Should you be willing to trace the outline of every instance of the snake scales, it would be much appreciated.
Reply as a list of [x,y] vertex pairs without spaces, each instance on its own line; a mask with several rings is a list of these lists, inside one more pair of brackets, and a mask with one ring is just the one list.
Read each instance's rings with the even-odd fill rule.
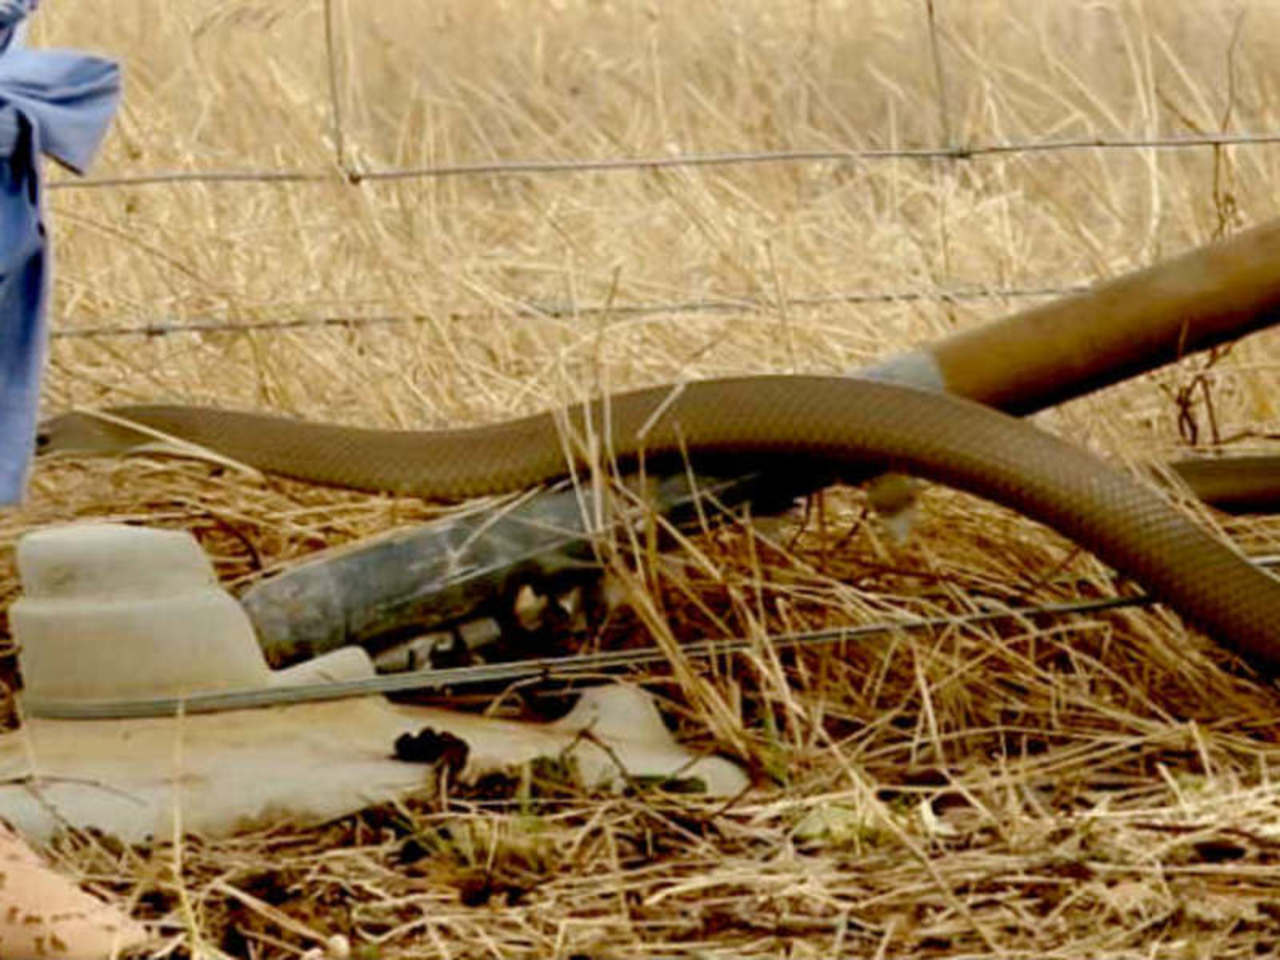
[[[218,409],[168,405],[113,408],[111,416],[208,449],[261,470],[326,484],[439,498],[456,498],[532,486],[566,474],[569,459],[585,462],[583,438],[594,437],[600,451],[621,461],[678,456],[683,452],[767,459],[774,469],[804,469],[815,461],[863,476],[872,470],[897,470],[965,490],[1011,507],[1075,540],[1222,643],[1270,672],[1280,667],[1280,580],[1254,566],[1235,550],[1179,512],[1157,490],[1110,467],[1092,455],[1005,413],[960,397],[859,378],[810,376],[756,376],[641,389],[547,413],[480,427],[433,431],[372,430]],[[73,412],[44,424],[44,450],[119,451],[150,439],[118,422]]]

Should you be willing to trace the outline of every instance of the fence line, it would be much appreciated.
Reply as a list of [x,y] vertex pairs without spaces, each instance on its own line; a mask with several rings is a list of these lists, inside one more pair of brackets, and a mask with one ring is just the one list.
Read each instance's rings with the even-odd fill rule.
[[360,183],[472,176],[602,172],[783,163],[859,163],[909,159],[944,159],[959,161],[1011,155],[1090,150],[1140,149],[1173,150],[1211,147],[1273,145],[1280,144],[1279,132],[1201,134],[1158,138],[1085,138],[1014,142],[996,142],[950,147],[835,149],[730,152],[551,160],[498,160],[482,162],[364,170],[336,166],[330,171],[295,169],[262,169],[190,171],[162,171],[134,176],[53,180],[45,187],[56,190],[134,187],[198,183]]
[[[956,141],[951,123],[933,0],[924,0],[946,146],[884,148],[766,150],[562,159],[500,159],[449,164],[361,169],[350,163],[339,72],[339,20],[337,0],[323,0],[323,41],[327,63],[329,121],[334,160],[328,168],[162,170],[132,175],[47,181],[47,190],[108,189],[201,184],[359,184],[464,177],[596,173],[769,164],[856,164],[906,160],[962,162],[985,158],[1089,150],[1179,150],[1280,144],[1280,131],[1203,133],[1153,138],[1118,136],[963,144]],[[1088,288],[1083,283],[1058,286],[998,288],[978,287],[850,291],[785,298],[784,302],[753,296],[610,304],[516,302],[495,308],[515,317],[636,316],[689,313],[769,312],[784,306],[818,307],[822,305],[1032,299],[1073,295]],[[428,322],[433,314],[403,314],[287,317],[282,319],[235,321],[214,317],[162,320],[63,318],[51,335],[56,339],[151,337],[204,333],[362,327]],[[482,318],[495,311],[442,312],[450,319]]]
[[[127,321],[76,327],[74,317],[65,317],[51,334],[53,339],[104,338],[137,336],[150,337],[211,332],[235,332],[333,327],[348,328],[429,322],[433,314],[400,314],[298,317],[278,320],[231,321],[222,319],[169,320],[136,322]],[[883,291],[856,291],[785,298],[786,307],[818,307],[826,305],[904,302],[955,302],[1058,297],[1082,293],[1090,287],[1086,284],[1062,286],[997,288],[948,288]],[[506,308],[507,315],[518,317],[642,316],[664,314],[763,312],[778,309],[777,301],[760,298],[735,298],[605,304],[519,303]],[[449,320],[479,319],[490,314],[475,311],[446,313]]]

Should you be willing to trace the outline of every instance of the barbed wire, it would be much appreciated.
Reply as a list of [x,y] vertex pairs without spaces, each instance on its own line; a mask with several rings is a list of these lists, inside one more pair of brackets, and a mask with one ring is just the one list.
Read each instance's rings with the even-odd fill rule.
[[[438,316],[424,313],[296,317],[266,320],[237,321],[220,318],[148,321],[125,321],[79,326],[75,318],[64,318],[50,334],[54,339],[101,338],[137,336],[152,337],[213,332],[238,332],[316,328],[348,328],[428,322]],[[613,304],[522,303],[483,314],[479,312],[449,313],[447,319],[477,319],[500,311],[514,317],[638,316],[689,313],[759,312],[777,310],[777,301],[744,297]],[[1087,284],[1042,287],[926,289],[885,291],[858,291],[786,298],[785,307],[816,307],[845,304],[908,302],[952,302],[1059,297],[1081,293],[1089,288]]]
[[1168,150],[1212,147],[1280,144],[1280,132],[1202,134],[1157,138],[1106,138],[1100,137],[1019,142],[1000,142],[951,147],[836,149],[724,152],[587,159],[537,160],[499,160],[470,163],[362,170],[335,164],[329,171],[276,169],[162,171],[131,176],[53,180],[46,185],[51,190],[136,187],[180,184],[289,183],[361,183],[471,176],[605,172],[778,163],[855,163],[910,159],[944,159],[958,161],[1006,155],[1087,150],[1140,149]]

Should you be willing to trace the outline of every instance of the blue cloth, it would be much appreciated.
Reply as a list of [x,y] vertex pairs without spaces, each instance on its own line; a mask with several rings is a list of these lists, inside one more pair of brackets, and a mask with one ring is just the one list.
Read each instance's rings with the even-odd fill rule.
[[34,447],[40,379],[47,336],[44,316],[49,283],[50,261],[43,218],[39,154],[46,154],[77,173],[85,171],[105,134],[119,101],[119,67],[112,61],[67,50],[31,50],[21,46],[21,22],[39,0],[0,0],[0,505],[21,500]]
[[38,7],[39,0],[0,0],[0,54],[11,44],[21,45],[24,39],[26,24],[26,17]]

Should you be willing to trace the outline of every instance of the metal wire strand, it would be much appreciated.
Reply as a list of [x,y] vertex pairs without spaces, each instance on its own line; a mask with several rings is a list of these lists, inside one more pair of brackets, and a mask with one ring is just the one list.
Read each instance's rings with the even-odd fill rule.
[[[225,711],[428,689],[440,689],[534,678],[555,679],[664,662],[667,653],[657,648],[649,648],[471,666],[404,672],[362,679],[250,690],[193,694],[189,696],[102,701],[43,700],[26,702],[27,713],[35,716],[65,719],[136,718]],[[1155,601],[1141,594],[1100,600],[1047,604],[954,616],[912,618],[855,626],[769,636],[767,642],[777,648],[816,648],[888,633],[972,625],[1045,616],[1060,617],[1147,606]],[[746,638],[696,641],[681,648],[686,657],[701,658],[728,655],[757,648],[759,641]],[[1280,566],[1280,554],[1251,558],[1259,566]]]
[[275,169],[160,171],[130,176],[54,180],[45,186],[53,190],[160,186],[181,184],[296,183],[347,183],[352,185],[413,179],[534,174],[563,174],[785,163],[867,163],[903,159],[968,161],[987,157],[1086,150],[1145,149],[1171,150],[1228,146],[1254,146],[1280,144],[1280,132],[1242,132],[1145,138],[1129,137],[1087,137],[1025,142],[996,142],[949,147],[887,148],[720,152],[630,157],[496,160],[480,162],[362,170],[348,167],[327,170]]
[[[104,323],[79,321],[73,317],[63,318],[50,336],[55,339],[93,339],[141,336],[148,337],[217,332],[235,332],[321,328],[354,328],[427,322],[428,314],[407,314],[306,316],[272,320],[231,321],[213,318],[141,321],[126,319]],[[971,287],[852,291],[787,297],[786,307],[819,307],[831,305],[907,302],[963,302],[1053,298],[1079,294],[1091,288],[1086,284],[1054,286],[989,288]],[[778,309],[775,301],[749,296],[613,304],[517,303],[505,309],[508,315],[516,317],[644,316],[668,314],[764,312]],[[476,312],[449,313],[450,318],[460,320],[479,319],[482,315]]]

